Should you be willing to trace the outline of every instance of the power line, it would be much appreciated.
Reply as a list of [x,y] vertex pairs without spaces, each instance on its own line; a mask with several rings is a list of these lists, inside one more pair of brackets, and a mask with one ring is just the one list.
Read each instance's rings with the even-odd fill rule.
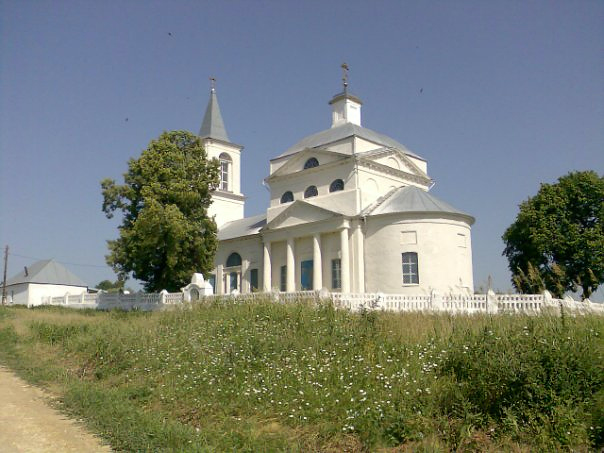
[[[83,267],[106,268],[112,269],[111,268],[111,267],[107,265],[86,264],[80,263],[66,262],[57,260],[53,260],[61,264],[63,264]],[[40,258],[34,257],[17,254],[13,253],[9,253],[10,257],[11,256],[28,259],[38,261],[43,260]]]

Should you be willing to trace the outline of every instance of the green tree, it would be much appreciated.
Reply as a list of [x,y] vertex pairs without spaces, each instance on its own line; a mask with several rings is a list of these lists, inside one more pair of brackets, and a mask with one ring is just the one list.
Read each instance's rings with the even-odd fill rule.
[[104,280],[100,282],[96,285],[96,289],[97,289],[109,292],[116,292],[123,289],[124,287],[125,282],[119,279],[114,282],[113,282],[109,280]]
[[150,291],[168,290],[175,291],[188,283],[194,271],[207,275],[212,269],[217,243],[215,221],[208,217],[207,210],[211,203],[211,192],[219,184],[219,172],[217,159],[208,159],[199,137],[185,131],[163,132],[158,139],[152,141],[138,159],[130,159],[123,185],[117,185],[114,180],[106,179],[101,182],[103,201],[102,209],[108,218],[112,218],[115,211],[122,211],[119,239],[107,241],[110,252],[105,259],[123,281],[131,273],[135,278],[145,282],[145,290]]
[[508,259],[513,285],[521,292],[536,292],[544,288],[561,298],[566,291],[576,291],[581,287],[583,299],[588,298],[604,280],[604,183],[604,178],[593,171],[572,172],[559,178],[556,184],[542,184],[536,195],[521,203],[519,213],[514,223],[504,232],[503,239],[506,245],[503,253]]

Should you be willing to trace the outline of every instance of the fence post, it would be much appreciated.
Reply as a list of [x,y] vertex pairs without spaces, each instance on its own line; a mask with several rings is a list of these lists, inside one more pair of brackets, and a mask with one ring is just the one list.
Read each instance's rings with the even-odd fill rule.
[[496,295],[490,288],[487,292],[486,297],[486,305],[487,313],[490,314],[494,314],[498,313],[498,309],[499,309]]
[[332,299],[332,297],[330,291],[326,288],[324,287],[320,289],[317,294],[320,301],[321,300]]
[[439,292],[435,290],[432,290],[430,298],[431,305],[431,309],[434,311],[442,311],[445,309],[442,296],[441,296]]
[[548,290],[544,290],[543,293],[543,308],[549,307],[553,307],[554,305],[553,299],[551,294]]

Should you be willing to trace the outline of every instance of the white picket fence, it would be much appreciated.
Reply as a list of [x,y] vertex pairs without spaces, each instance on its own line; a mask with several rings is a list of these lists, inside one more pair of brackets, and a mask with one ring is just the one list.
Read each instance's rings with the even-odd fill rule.
[[169,292],[123,294],[102,292],[94,294],[70,295],[42,298],[42,304],[66,306],[72,308],[87,308],[107,310],[114,309],[154,311],[182,305],[186,302],[197,303],[224,300],[240,303],[249,303],[262,300],[271,300],[277,303],[294,303],[306,300],[331,300],[336,307],[353,311],[372,310],[380,310],[396,312],[445,312],[454,314],[499,313],[516,313],[537,314],[547,312],[558,312],[562,308],[570,313],[585,314],[604,314],[604,304],[587,301],[580,302],[568,297],[564,299],[555,299],[547,292],[539,295],[497,294],[493,293],[468,295],[456,294],[447,294],[441,295],[435,292],[429,295],[409,295],[374,293],[345,294],[322,291],[279,292],[200,296],[186,290],[174,294]]
[[83,309],[87,308],[105,310],[117,309],[130,310],[136,309],[146,311],[154,311],[177,305],[182,305],[185,295],[183,292],[173,293],[163,291],[159,293],[148,293],[140,292],[131,294],[109,293],[102,292],[77,295],[67,295],[56,297],[42,297],[42,305],[52,305]]

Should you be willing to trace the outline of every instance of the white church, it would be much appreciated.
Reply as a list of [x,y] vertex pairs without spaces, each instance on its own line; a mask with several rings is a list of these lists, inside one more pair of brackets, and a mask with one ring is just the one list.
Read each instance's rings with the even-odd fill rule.
[[427,173],[427,161],[394,139],[361,126],[361,99],[349,93],[346,74],[343,91],[331,98],[331,127],[301,140],[270,161],[269,176],[264,180],[270,191],[270,203],[265,213],[244,218],[245,197],[241,192],[241,146],[231,142],[226,131],[213,86],[199,133],[209,157],[220,160],[221,180],[219,188],[214,192],[209,214],[214,215],[218,228],[219,245],[215,260],[215,268],[210,280],[217,295],[231,292],[328,290],[333,292],[354,293],[428,294],[434,290],[442,294],[468,294],[473,292],[471,229],[474,218],[428,193],[434,183]]

